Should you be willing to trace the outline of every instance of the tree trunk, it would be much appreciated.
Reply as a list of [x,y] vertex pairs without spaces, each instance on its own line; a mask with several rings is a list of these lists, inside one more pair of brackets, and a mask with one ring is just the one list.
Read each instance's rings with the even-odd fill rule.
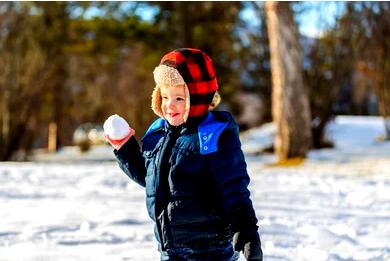
[[67,68],[67,61],[65,51],[67,42],[68,44],[68,29],[69,23],[68,18],[67,3],[58,2],[58,3],[42,3],[44,25],[47,32],[50,32],[43,42],[43,46],[45,47],[48,58],[51,62],[48,67],[48,69],[51,73],[50,80],[46,82],[53,98],[51,106],[52,108],[52,117],[51,122],[55,123],[57,127],[56,144],[56,148],[57,150],[63,146],[65,142],[63,133],[67,107],[68,103],[68,96],[66,88],[66,83],[68,71]]
[[293,14],[289,2],[265,2],[265,8],[267,20],[267,25],[270,44],[272,81],[273,86],[272,97],[272,113],[274,122],[277,124],[277,132],[274,145],[276,154],[279,162],[298,157],[305,157],[311,145],[311,139],[310,112],[308,96],[304,87],[301,64],[301,50],[298,39],[298,32],[293,19]]
[[[3,95],[2,107],[1,110],[3,115],[2,116],[2,131],[1,135],[0,142],[2,149],[0,149],[0,151],[4,151],[4,148],[8,147],[9,140],[10,126],[10,111],[9,107],[10,92],[8,88],[5,88]],[[0,155],[0,159],[4,158],[1,152]]]
[[180,24],[179,31],[180,34],[178,38],[179,38],[179,45],[182,46],[193,46],[191,20],[190,22],[191,16],[190,11],[191,5],[182,3],[183,2],[176,2],[176,8],[178,16],[178,23]]
[[386,140],[390,140],[390,117],[388,117],[384,119],[385,123],[384,121],[385,125],[385,136],[386,134],[385,138]]
[[388,80],[390,69],[388,65],[389,63],[387,57],[390,57],[389,52],[385,43],[382,46],[380,54],[382,54],[378,58],[379,67],[378,72],[379,70],[377,82],[378,96],[379,97],[378,102],[379,111],[380,115],[384,118],[385,134],[385,140],[390,140],[390,92],[387,79]]

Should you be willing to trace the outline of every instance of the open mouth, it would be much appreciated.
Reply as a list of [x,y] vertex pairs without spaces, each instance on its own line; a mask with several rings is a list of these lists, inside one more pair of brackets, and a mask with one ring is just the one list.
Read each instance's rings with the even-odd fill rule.
[[167,113],[169,117],[173,118],[179,115],[179,113]]

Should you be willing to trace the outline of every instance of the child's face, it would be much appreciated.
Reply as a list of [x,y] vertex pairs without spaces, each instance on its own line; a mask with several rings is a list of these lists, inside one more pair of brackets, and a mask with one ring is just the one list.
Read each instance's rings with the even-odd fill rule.
[[161,86],[161,93],[162,103],[161,107],[164,118],[173,126],[178,126],[184,123],[184,117],[186,110],[186,97],[185,93],[184,86]]

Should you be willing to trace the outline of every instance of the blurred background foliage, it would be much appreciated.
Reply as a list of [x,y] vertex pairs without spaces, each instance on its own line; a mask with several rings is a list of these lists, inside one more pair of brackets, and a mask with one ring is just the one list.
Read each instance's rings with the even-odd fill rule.
[[[263,3],[255,2],[0,2],[0,160],[25,158],[31,149],[48,147],[49,123],[55,123],[57,127],[57,149],[72,144],[73,131],[84,122],[101,123],[109,116],[116,113],[127,119],[140,137],[155,117],[150,109],[150,97],[154,85],[152,73],[163,54],[178,47],[190,47],[202,49],[214,59],[223,102],[219,109],[230,110],[236,117],[242,130],[271,121],[271,95],[270,56]],[[390,2],[345,2],[336,23],[318,37],[299,36],[304,53],[303,64],[305,85],[309,92],[312,117],[313,147],[319,148],[327,145],[323,138],[323,132],[327,122],[336,114],[379,115],[389,119],[390,92],[389,88],[390,66]],[[293,4],[296,15],[305,15],[307,8],[302,1]],[[249,9],[257,16],[258,24],[243,18],[243,11]],[[323,3],[321,8],[326,8],[327,3]]]

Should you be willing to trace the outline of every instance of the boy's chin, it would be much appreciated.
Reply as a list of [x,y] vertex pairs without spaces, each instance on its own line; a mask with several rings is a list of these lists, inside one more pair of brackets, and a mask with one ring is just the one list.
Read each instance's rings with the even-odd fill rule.
[[168,118],[167,120],[170,125],[174,126],[178,126],[184,123],[184,121],[182,120],[174,119],[170,119]]

